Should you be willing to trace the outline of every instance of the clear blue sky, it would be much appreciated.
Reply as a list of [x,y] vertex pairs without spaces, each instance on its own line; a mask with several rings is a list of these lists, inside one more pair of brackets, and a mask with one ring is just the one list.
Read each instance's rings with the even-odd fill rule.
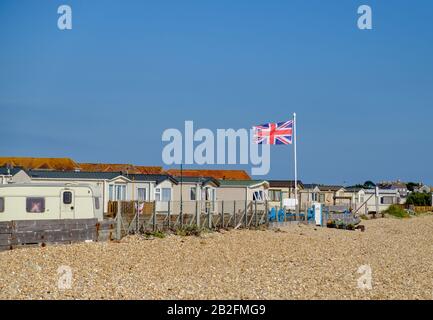
[[[98,1],[94,0],[32,1],[1,0],[0,5],[0,156],[27,156],[70,157],[78,161],[160,165],[162,147],[161,134],[165,128],[183,128],[183,120],[194,120],[197,126],[211,128],[245,128],[270,121],[284,121],[294,112],[298,113],[299,147],[299,175],[304,182],[349,183],[386,179],[421,180],[433,185],[433,17],[433,2],[429,0],[399,1],[347,0],[251,1],[218,0],[210,1]],[[292,147],[275,146],[272,150],[272,168],[268,178],[292,178]],[[70,4],[73,11],[73,31],[60,31],[57,27],[57,7],[62,4]],[[373,8],[373,31],[362,31],[357,28],[357,7],[367,3]]]

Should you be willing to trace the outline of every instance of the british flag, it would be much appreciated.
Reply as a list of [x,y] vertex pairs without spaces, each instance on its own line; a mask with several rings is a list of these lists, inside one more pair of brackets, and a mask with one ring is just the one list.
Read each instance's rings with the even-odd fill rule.
[[293,120],[288,120],[290,121],[275,123],[270,123],[257,126],[253,126],[254,134],[254,142],[258,144],[269,144],[273,145],[277,144],[278,145],[282,144],[286,145],[288,144],[292,144],[293,130]]

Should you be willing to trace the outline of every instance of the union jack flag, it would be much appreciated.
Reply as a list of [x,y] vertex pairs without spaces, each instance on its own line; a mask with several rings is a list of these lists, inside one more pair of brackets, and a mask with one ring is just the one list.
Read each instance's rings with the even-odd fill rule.
[[254,142],[258,144],[269,144],[273,145],[277,144],[278,145],[285,144],[283,145],[292,144],[293,130],[293,120],[288,120],[290,121],[275,123],[270,123],[257,126],[253,126],[254,134]]

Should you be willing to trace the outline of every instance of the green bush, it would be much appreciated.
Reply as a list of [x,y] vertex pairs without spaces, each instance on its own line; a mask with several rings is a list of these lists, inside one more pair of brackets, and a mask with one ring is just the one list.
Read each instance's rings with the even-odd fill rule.
[[421,206],[431,206],[432,197],[430,193],[422,193],[412,192],[414,193],[410,193],[407,198],[406,204],[410,205]]
[[406,218],[410,217],[409,213],[408,213],[398,205],[391,205],[388,209],[383,212],[391,216],[393,216],[399,218]]
[[151,232],[146,232],[145,235],[148,239],[149,238],[152,236],[156,238],[165,238],[166,236],[166,234],[165,233],[158,230],[157,231]]
[[196,225],[186,225],[176,229],[176,235],[183,236],[200,236],[201,234],[201,229]]

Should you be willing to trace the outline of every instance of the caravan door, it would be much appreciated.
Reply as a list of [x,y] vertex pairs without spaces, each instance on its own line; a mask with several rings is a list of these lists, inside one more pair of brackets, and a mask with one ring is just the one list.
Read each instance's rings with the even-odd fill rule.
[[61,195],[61,201],[60,218],[63,219],[74,219],[75,217],[75,198],[74,191],[72,190],[62,190]]

